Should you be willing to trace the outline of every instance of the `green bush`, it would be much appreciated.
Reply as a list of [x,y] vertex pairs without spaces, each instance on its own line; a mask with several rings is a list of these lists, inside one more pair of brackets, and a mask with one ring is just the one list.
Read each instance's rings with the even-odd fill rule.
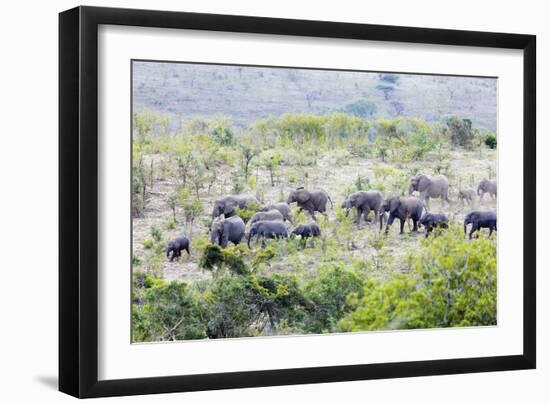
[[346,269],[340,264],[326,264],[321,266],[315,278],[309,281],[304,288],[304,294],[306,298],[312,302],[312,309],[310,314],[306,320],[305,328],[306,332],[313,333],[331,332],[335,330],[338,320],[352,309],[347,298],[351,293],[361,297],[364,282],[361,276],[355,271]]
[[411,273],[395,275],[388,281],[368,280],[363,290],[363,297],[356,293],[350,297],[349,304],[356,306],[355,310],[339,322],[339,326],[342,331],[361,331],[383,329],[400,329],[492,325],[496,325],[496,247],[494,242],[488,239],[466,240],[460,228],[456,226],[438,237],[431,237],[424,241],[419,256],[413,257],[413,269]]
[[144,248],[149,249],[153,248],[154,244],[154,241],[150,239],[145,239],[141,242]]
[[227,269],[231,274],[238,275],[247,275],[249,272],[242,258],[242,253],[239,248],[229,247],[224,250],[219,247],[221,246],[209,244],[204,249],[201,255],[199,262],[200,267],[217,273],[225,269]]
[[206,337],[207,324],[205,320],[205,308],[200,295],[184,282],[177,281],[167,282],[159,282],[152,284],[148,277],[134,276],[134,283],[144,280],[145,284],[138,304],[132,304],[132,341],[137,342],[178,340],[183,339],[200,339]]
[[466,147],[471,147],[474,136],[472,129],[472,124],[471,120],[467,119],[462,119],[454,116],[450,117],[446,120],[447,128],[447,132],[450,140],[452,144],[459,146]]
[[484,140],[485,145],[492,149],[496,149],[497,145],[497,139],[495,134],[491,132],[487,134]]
[[302,295],[295,279],[287,276],[274,275],[270,277],[247,276],[235,277],[219,277],[205,296],[209,307],[208,334],[210,338],[226,338],[243,337],[275,332],[283,319],[285,326],[293,326],[302,319],[307,304]]

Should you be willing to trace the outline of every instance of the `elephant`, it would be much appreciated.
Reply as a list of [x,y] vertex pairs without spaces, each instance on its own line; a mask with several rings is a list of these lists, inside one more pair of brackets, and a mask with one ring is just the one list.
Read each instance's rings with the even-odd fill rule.
[[446,214],[440,213],[435,214],[431,213],[425,213],[419,221],[419,226],[424,226],[426,229],[426,236],[427,238],[434,228],[440,229],[444,229],[448,228],[448,218]]
[[326,208],[327,200],[331,202],[331,207],[333,207],[332,201],[326,191],[319,189],[311,191],[306,190],[303,186],[291,191],[287,200],[287,205],[296,202],[300,209],[308,212],[315,221],[315,213],[316,211],[326,216]]
[[212,215],[213,220],[223,214],[226,219],[232,216],[236,215],[236,208],[238,207],[242,209],[249,207],[252,205],[259,205],[258,200],[254,196],[250,195],[226,195],[222,197],[215,200]]
[[301,224],[296,227],[296,228],[292,230],[291,235],[292,236],[301,236],[302,239],[306,239],[310,237],[317,237],[321,236],[321,231],[319,227],[316,223],[313,223],[309,224]]
[[479,184],[477,189],[477,193],[479,196],[479,201],[481,202],[485,193],[489,193],[492,199],[495,199],[497,196],[497,183],[496,181],[492,181],[485,179],[483,179]]
[[245,233],[245,222],[238,216],[231,216],[231,217],[214,222],[211,228],[210,239],[212,244],[219,244],[222,248],[226,248],[229,242],[231,242],[236,245],[240,243]]
[[413,227],[412,231],[414,232],[418,230],[417,222],[420,220],[424,207],[424,205],[420,199],[410,196],[408,197],[393,197],[386,200],[382,206],[382,210],[385,212],[389,212],[389,217],[386,225],[385,232],[388,233],[390,226],[397,217],[400,221],[400,234],[403,234],[404,225],[406,220],[410,217],[413,221]]
[[170,241],[165,250],[167,258],[170,256],[170,252],[173,255],[169,258],[171,263],[175,258],[181,257],[181,251],[185,249],[190,256],[190,242],[187,237],[182,235],[182,236],[176,238]]
[[280,221],[284,221],[284,218],[280,211],[276,210],[277,209],[274,209],[266,211],[261,211],[254,214],[249,221],[250,226],[251,225],[259,221],[272,221],[276,220]]
[[471,239],[474,232],[478,231],[482,228],[490,228],[489,236],[494,232],[492,231],[497,231],[497,217],[495,212],[489,211],[474,211],[467,214],[464,220],[464,233],[467,234],[467,225],[472,224],[471,230],[469,234],[469,239]]
[[284,202],[280,202],[280,203],[269,204],[262,209],[262,211],[277,210],[283,215],[284,219],[292,223],[292,218],[290,214],[291,210],[291,208],[288,203]]
[[473,188],[468,188],[464,190],[459,190],[458,194],[458,198],[460,201],[463,208],[465,204],[465,202],[469,204],[468,205],[472,206],[474,205],[477,193],[476,192]]
[[265,245],[265,239],[269,238],[273,239],[286,238],[288,237],[288,231],[283,221],[278,220],[276,221],[259,221],[254,223],[251,227],[248,236],[248,246],[250,249],[250,242],[253,237],[256,236],[256,240],[262,239],[262,245]]
[[449,182],[446,176],[440,174],[430,177],[423,174],[420,174],[411,178],[408,192],[410,196],[414,191],[418,191],[420,200],[426,203],[427,211],[429,208],[429,198],[441,198],[442,207],[445,201],[450,204],[450,201],[448,197]]
[[379,217],[380,223],[380,229],[382,229],[384,216],[381,208],[384,201],[382,193],[374,190],[372,191],[361,191],[350,194],[344,201],[341,206],[345,209],[346,218],[347,217],[352,207],[356,208],[356,224],[360,225],[361,216],[364,215],[364,219],[368,222],[369,220],[368,216],[371,210],[374,211],[375,217],[375,222],[377,217]]

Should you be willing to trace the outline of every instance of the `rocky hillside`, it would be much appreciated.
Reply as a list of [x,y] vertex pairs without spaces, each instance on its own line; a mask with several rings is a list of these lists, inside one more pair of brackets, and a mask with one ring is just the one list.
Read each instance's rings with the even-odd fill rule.
[[169,114],[172,129],[177,130],[185,119],[198,116],[209,118],[221,113],[229,116],[237,126],[245,126],[257,120],[287,113],[325,114],[337,111],[343,111],[368,118],[388,118],[400,115],[420,118],[430,121],[439,121],[450,115],[455,115],[473,120],[474,127],[496,130],[497,98],[497,80],[488,78],[457,77],[426,75],[401,75],[359,72],[236,66],[210,65],[179,63],[133,62],[133,91],[134,109],[150,108],[158,113]]

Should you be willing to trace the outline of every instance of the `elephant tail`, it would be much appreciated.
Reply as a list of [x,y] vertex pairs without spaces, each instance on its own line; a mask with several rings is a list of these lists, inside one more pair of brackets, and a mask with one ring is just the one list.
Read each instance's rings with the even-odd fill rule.
[[331,204],[331,209],[335,208],[334,207],[333,202],[328,193],[326,193],[327,197]]

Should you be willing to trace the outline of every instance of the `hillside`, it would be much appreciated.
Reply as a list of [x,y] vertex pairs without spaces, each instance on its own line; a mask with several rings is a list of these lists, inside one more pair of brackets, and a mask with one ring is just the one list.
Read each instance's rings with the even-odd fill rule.
[[198,116],[209,118],[222,114],[229,116],[237,126],[245,126],[257,120],[288,113],[305,113],[321,115],[337,111],[345,111],[368,118],[390,118],[400,115],[419,118],[429,121],[439,121],[450,115],[455,115],[472,120],[474,127],[496,130],[496,106],[497,80],[488,78],[458,77],[423,75],[398,75],[361,72],[329,71],[298,69],[208,65],[179,63],[133,62],[133,92],[134,110],[149,108],[158,113],[169,114],[171,130],[178,130],[185,119]]

